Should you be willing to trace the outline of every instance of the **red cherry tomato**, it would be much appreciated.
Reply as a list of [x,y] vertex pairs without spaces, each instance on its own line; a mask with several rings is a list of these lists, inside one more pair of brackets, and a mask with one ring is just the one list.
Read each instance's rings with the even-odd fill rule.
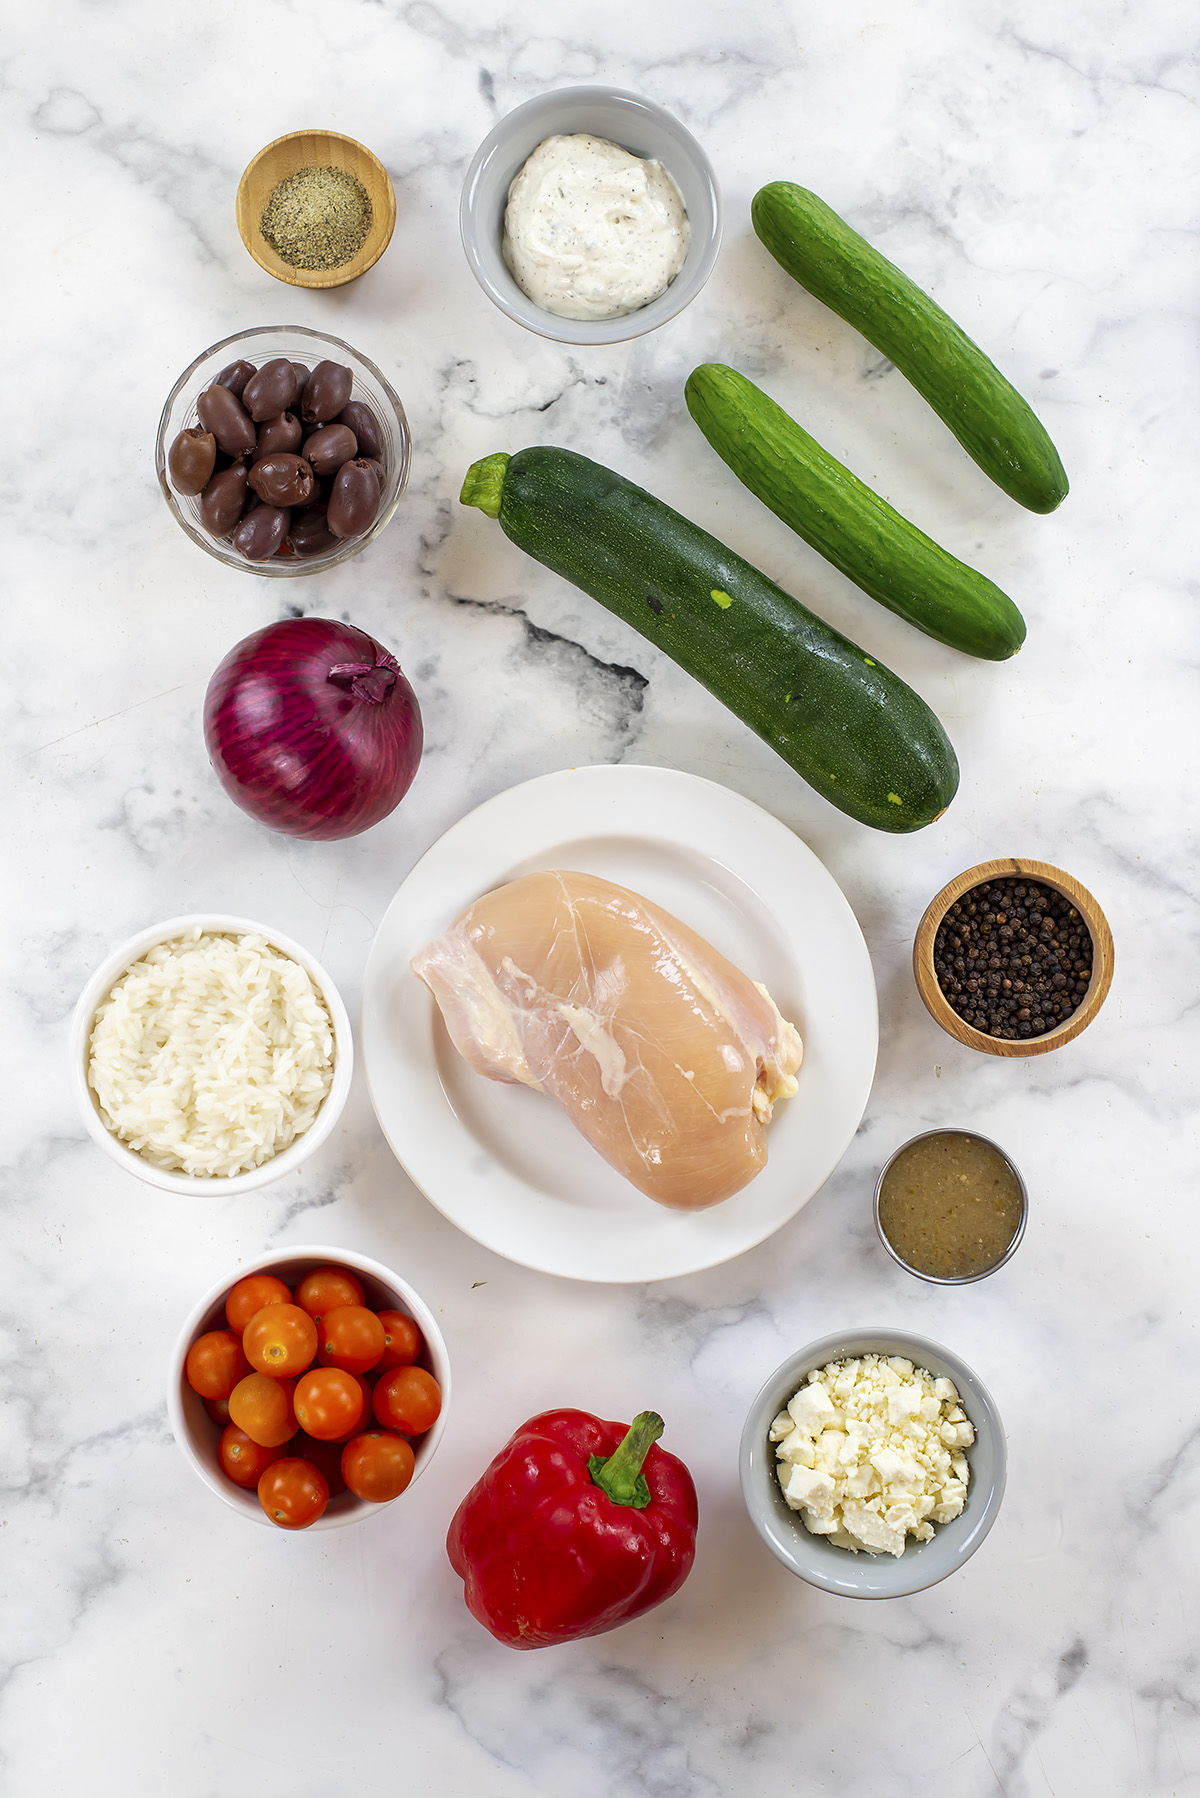
[[383,1431],[370,1431],[353,1437],[342,1451],[341,1468],[346,1486],[359,1498],[371,1502],[388,1502],[404,1491],[412,1479],[415,1465],[413,1449],[402,1436]]
[[364,1399],[365,1384],[360,1377],[341,1369],[332,1367],[311,1370],[300,1377],[296,1384],[294,1406],[296,1418],[302,1429],[319,1440],[333,1441],[353,1433],[358,1426],[370,1401],[369,1396]]
[[232,1330],[215,1330],[204,1333],[192,1343],[185,1360],[185,1374],[189,1384],[203,1398],[213,1400],[227,1399],[237,1384],[250,1370],[240,1339]]
[[256,1443],[265,1447],[278,1447],[290,1440],[298,1427],[293,1408],[293,1394],[297,1382],[252,1372],[239,1382],[229,1397],[230,1419]]
[[347,1305],[330,1308],[320,1321],[318,1358],[323,1366],[335,1366],[351,1372],[364,1373],[377,1365],[383,1353],[385,1344],[385,1328],[375,1313],[360,1305]]
[[329,1309],[339,1306],[364,1304],[364,1291],[359,1281],[346,1270],[330,1266],[314,1270],[305,1276],[296,1288],[295,1302],[315,1319],[320,1319]]
[[438,1382],[422,1367],[406,1366],[395,1369],[381,1377],[374,1388],[373,1403],[375,1417],[384,1428],[399,1431],[406,1435],[421,1434],[431,1428],[440,1413],[441,1393]]
[[421,1333],[415,1322],[405,1314],[395,1310],[383,1310],[377,1314],[385,1329],[385,1348],[378,1367],[381,1372],[399,1366],[415,1364],[419,1358],[423,1345]]
[[256,1488],[262,1475],[282,1454],[282,1449],[265,1447],[255,1443],[242,1429],[230,1424],[223,1432],[218,1447],[218,1459],[222,1470],[233,1483],[245,1489]]
[[292,1293],[283,1281],[270,1274],[259,1273],[247,1276],[235,1283],[227,1295],[225,1308],[227,1324],[240,1337],[253,1316],[266,1305],[292,1302]]
[[297,1377],[311,1365],[318,1349],[318,1332],[316,1324],[306,1311],[290,1302],[269,1305],[259,1310],[245,1328],[242,1344],[249,1366],[255,1370],[279,1378]]
[[313,1463],[298,1457],[286,1457],[274,1462],[262,1475],[258,1483],[258,1496],[263,1509],[270,1520],[281,1528],[292,1530],[308,1527],[323,1514],[329,1499],[329,1489],[324,1476]]
[[230,1423],[228,1398],[220,1400],[204,1400],[204,1408],[211,1420],[222,1430]]

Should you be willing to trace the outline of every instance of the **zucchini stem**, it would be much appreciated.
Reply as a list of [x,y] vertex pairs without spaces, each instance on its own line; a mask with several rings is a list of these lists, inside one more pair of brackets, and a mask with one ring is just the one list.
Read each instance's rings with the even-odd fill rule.
[[507,453],[496,453],[473,463],[468,470],[460,494],[460,504],[476,506],[492,519],[498,519],[505,475],[510,459]]

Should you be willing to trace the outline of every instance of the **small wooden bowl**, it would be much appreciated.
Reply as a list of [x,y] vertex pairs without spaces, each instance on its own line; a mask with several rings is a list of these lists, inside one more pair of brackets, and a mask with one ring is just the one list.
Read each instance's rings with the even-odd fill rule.
[[[238,230],[249,253],[266,272],[288,284],[315,289],[339,287],[357,278],[376,263],[389,244],[394,228],[396,212],[394,191],[386,169],[368,149],[349,137],[326,131],[299,131],[277,139],[260,151],[243,173],[236,198]],[[302,169],[315,166],[340,168],[359,180],[370,198],[373,215],[372,229],[358,252],[342,266],[324,270],[303,270],[285,263],[261,234],[260,219],[278,183]]]
[[[997,859],[972,867],[947,884],[928,906],[918,927],[913,946],[913,967],[918,991],[929,1013],[946,1032],[969,1047],[1002,1057],[1025,1057],[1044,1053],[1073,1039],[1090,1024],[1103,1003],[1111,983],[1114,961],[1113,939],[1106,918],[1094,897],[1067,873],[1051,865],[1031,860]],[[933,962],[935,935],[950,905],[972,889],[991,880],[1006,877],[1026,878],[1052,888],[1067,898],[1079,912],[1090,933],[1093,946],[1092,976],[1083,1000],[1071,1016],[1053,1030],[1035,1038],[1009,1039],[994,1037],[966,1023],[950,1005],[938,984]]]

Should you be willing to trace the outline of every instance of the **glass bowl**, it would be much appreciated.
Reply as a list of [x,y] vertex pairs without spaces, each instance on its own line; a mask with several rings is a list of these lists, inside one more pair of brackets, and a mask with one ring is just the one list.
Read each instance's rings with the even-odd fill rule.
[[[294,578],[338,566],[359,553],[380,534],[391,519],[407,482],[412,443],[405,413],[398,395],[377,366],[339,338],[304,326],[267,326],[233,334],[207,349],[191,363],[171,388],[160,417],[155,448],[155,464],[161,491],[173,516],[192,542],[226,566],[269,578]],[[285,357],[311,367],[321,360],[334,360],[351,368],[353,375],[352,399],[368,403],[379,422],[384,441],[384,460],[387,476],[376,518],[368,530],[324,552],[308,557],[277,555],[263,562],[251,562],[234,550],[229,541],[212,537],[201,524],[198,499],[175,493],[167,473],[167,453],[178,432],[197,424],[196,401],[226,365],[243,358],[258,366],[274,357]]]

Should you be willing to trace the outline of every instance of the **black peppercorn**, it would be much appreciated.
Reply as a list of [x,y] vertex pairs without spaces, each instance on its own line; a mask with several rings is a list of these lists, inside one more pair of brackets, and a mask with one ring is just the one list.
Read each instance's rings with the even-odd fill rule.
[[941,991],[958,1015],[984,1033],[1008,1039],[1046,1034],[1070,1017],[1083,1000],[1091,980],[1093,948],[1090,935],[1078,912],[1062,894],[1039,883],[1009,879],[985,883],[952,904],[936,933],[933,954],[935,974]]

